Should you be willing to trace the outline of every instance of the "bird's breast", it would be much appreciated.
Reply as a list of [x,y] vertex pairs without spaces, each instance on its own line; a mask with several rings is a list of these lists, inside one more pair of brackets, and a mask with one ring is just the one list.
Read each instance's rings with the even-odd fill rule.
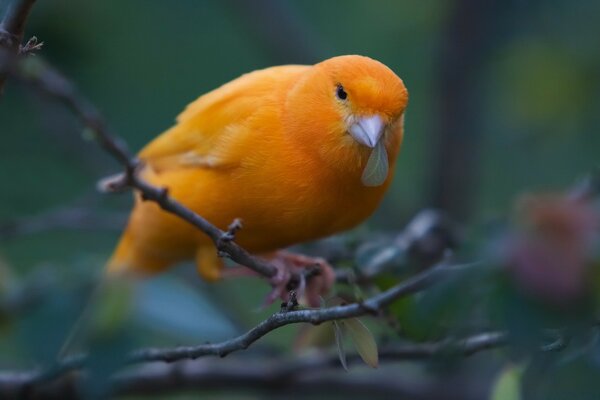
[[380,187],[366,187],[361,184],[359,174],[345,174],[341,171],[328,168],[326,164],[314,159],[289,155],[288,160],[282,160],[278,157],[264,160],[261,166],[250,172],[240,174],[238,187],[247,187],[246,191],[239,194],[238,200],[241,207],[239,213],[244,222],[244,228],[238,238],[241,244],[256,252],[271,251],[283,247],[320,238],[352,228],[362,222],[374,212],[381,200],[390,180]]

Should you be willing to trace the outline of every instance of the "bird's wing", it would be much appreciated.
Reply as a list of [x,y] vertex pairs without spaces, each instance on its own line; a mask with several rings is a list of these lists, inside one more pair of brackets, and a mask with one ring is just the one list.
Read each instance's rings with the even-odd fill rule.
[[184,167],[217,168],[230,168],[239,165],[245,146],[252,135],[256,133],[252,121],[256,114],[268,107],[282,106],[287,87],[308,67],[291,65],[270,68],[249,73],[202,96],[187,106],[185,110],[178,116],[176,125],[153,140],[139,153],[139,157],[156,172]]

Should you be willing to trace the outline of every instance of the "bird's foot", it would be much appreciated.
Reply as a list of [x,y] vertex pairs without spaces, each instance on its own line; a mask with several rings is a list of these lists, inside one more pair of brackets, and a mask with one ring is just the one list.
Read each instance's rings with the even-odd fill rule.
[[[322,258],[312,257],[281,250],[275,253],[268,259],[278,272],[268,280],[273,288],[265,300],[265,305],[269,305],[278,299],[287,303],[290,299],[290,294],[293,290],[302,302],[312,307],[319,307],[320,299],[329,292],[335,281],[335,273],[330,264]],[[222,269],[220,273],[220,278],[234,278],[254,276],[259,276],[256,272],[241,266]]]
[[266,299],[266,304],[270,304],[279,298],[285,302],[289,301],[289,295],[291,291],[295,291],[300,299],[308,305],[312,307],[319,306],[321,297],[327,294],[330,290],[335,280],[335,274],[333,269],[329,263],[322,258],[311,257],[286,251],[278,251],[270,261],[277,269],[277,273],[270,280],[273,289]]

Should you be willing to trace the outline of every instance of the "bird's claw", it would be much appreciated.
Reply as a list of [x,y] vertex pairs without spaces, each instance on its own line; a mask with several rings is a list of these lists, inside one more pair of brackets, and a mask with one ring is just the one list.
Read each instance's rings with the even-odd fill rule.
[[279,298],[285,302],[289,301],[290,295],[290,291],[296,291],[298,299],[302,299],[310,306],[318,306],[320,302],[320,298],[329,292],[335,280],[335,275],[331,266],[323,258],[314,258],[285,251],[279,251],[271,261],[277,270],[277,272],[270,280],[273,289],[264,302],[270,304]]

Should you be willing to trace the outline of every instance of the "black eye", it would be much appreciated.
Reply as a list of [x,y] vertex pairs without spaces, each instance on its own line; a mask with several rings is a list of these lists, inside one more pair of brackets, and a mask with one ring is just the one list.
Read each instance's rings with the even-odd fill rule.
[[336,91],[336,95],[339,99],[344,100],[348,97],[347,92],[346,92],[341,84],[338,84],[337,87]]

